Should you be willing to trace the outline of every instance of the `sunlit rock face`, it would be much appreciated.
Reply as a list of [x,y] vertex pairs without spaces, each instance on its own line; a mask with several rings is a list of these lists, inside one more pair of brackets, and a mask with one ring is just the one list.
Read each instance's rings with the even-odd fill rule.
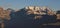
[[50,8],[44,7],[33,6],[29,6],[24,9],[28,10],[28,12],[33,12],[33,14],[44,14],[42,15],[47,14],[49,13],[47,12],[52,12],[52,10]]
[[0,8],[0,17],[1,19],[5,19],[5,18],[9,20],[10,18],[10,17],[9,13],[10,15],[9,11],[5,10],[1,7]]
[[[54,15],[55,14],[54,11],[53,11],[49,8],[45,7],[33,6],[24,7],[26,8],[24,9],[28,11],[27,12],[28,16],[30,14],[35,14],[35,18],[41,18],[42,16],[40,15],[47,15],[45,14],[50,15]],[[38,16],[37,17],[37,15],[38,15]]]
[[2,6],[1,8],[0,6],[0,12],[4,11],[3,10]]

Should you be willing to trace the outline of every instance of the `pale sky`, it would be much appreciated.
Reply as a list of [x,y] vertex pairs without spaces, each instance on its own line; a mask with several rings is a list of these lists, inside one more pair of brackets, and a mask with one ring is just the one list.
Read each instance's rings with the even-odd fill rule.
[[6,8],[19,9],[24,8],[26,6],[46,6],[52,9],[56,10],[60,10],[60,0],[0,0],[0,6],[4,7],[6,10]]

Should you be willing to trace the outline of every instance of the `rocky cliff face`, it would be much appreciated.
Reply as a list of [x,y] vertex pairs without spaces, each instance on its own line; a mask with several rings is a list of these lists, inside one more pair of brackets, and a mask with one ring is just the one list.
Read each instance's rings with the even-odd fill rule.
[[10,19],[10,14],[8,10],[4,10],[1,6],[0,9],[0,18],[2,19],[6,19],[4,18],[9,19]]
[[50,8],[44,7],[32,6],[28,6],[27,8],[26,6],[24,10],[26,11],[27,15],[34,14],[35,15],[35,19],[43,17],[40,15],[54,15],[55,14],[54,11],[53,12]]
[[[24,9],[29,10],[27,12],[33,12],[34,15],[35,14],[46,14],[47,12],[45,11],[51,11],[47,8],[43,8],[35,6],[29,6]],[[31,13],[31,14],[32,14],[32,13]]]

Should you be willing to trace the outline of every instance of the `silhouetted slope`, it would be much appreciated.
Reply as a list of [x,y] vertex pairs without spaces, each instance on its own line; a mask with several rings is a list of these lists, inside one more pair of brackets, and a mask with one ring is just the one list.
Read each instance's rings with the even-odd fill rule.
[[29,15],[28,16],[24,10],[23,8],[22,10],[21,10],[18,12],[13,13],[16,15],[13,17],[12,18],[13,14],[11,17],[10,23],[9,24],[9,28],[32,28],[32,24],[33,16]]
[[55,23],[56,21],[56,17],[49,15],[42,15],[44,16],[40,19],[36,20],[34,20],[34,28],[40,28],[41,25],[45,23]]

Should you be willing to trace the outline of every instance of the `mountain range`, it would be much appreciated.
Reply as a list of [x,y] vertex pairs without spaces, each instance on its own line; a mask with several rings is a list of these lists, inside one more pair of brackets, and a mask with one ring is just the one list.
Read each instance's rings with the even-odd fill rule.
[[11,17],[10,21],[5,21],[5,27],[8,28],[40,28],[41,25],[45,23],[51,23],[51,22],[55,23],[56,22],[56,18],[57,18],[55,14],[56,14],[54,11],[49,8],[45,7],[41,7],[33,6],[27,6],[29,7],[25,7],[21,9],[20,9],[17,11],[14,10],[10,8],[7,9],[7,11],[10,11],[10,17]]

